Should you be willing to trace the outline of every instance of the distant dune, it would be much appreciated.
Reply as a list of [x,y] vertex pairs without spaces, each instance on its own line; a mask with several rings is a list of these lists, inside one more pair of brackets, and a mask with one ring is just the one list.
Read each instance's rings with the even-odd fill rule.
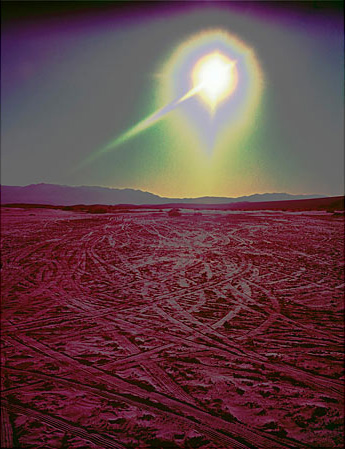
[[320,198],[320,195],[292,195],[285,193],[273,193],[257,194],[235,198],[227,197],[174,198],[166,198],[139,190],[129,189],[114,189],[101,187],[87,186],[67,186],[41,183],[24,186],[1,186],[1,204],[19,203],[24,204],[38,204],[67,206],[79,204],[90,205],[94,204],[111,205],[125,204],[140,205],[152,205],[175,204],[183,205],[190,204],[221,204],[251,202],[298,200],[316,198]]

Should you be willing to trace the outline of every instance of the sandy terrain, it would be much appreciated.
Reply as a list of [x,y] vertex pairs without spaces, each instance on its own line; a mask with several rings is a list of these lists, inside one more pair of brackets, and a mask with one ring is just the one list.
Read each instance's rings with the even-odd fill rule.
[[342,218],[326,215],[271,213],[184,214],[180,217],[170,217],[164,212],[93,215],[51,210],[2,209],[2,446],[33,448],[191,448],[218,449],[341,448],[343,441],[343,375],[344,223]]

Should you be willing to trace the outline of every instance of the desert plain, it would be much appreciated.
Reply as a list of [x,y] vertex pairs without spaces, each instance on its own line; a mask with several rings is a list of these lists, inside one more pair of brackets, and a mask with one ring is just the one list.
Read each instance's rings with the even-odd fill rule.
[[344,396],[344,219],[332,213],[262,211],[246,212],[183,211],[180,216],[169,216],[166,211],[140,211],[99,214],[79,213],[59,210],[8,208],[2,209],[1,271],[2,293],[2,349],[1,353],[2,403],[2,447],[79,449],[92,448],[187,448],[222,449],[343,448]]

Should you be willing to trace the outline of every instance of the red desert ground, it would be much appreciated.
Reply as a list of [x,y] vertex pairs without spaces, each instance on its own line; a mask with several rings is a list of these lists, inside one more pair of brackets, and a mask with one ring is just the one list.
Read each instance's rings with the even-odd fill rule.
[[192,208],[176,211],[160,206],[148,208],[68,208],[16,205],[2,207],[2,415],[1,447],[46,448],[183,448],[226,449],[341,448],[343,441],[344,384],[343,379],[344,219],[337,209],[343,208],[341,199],[329,199],[326,205],[316,198],[306,211],[291,202],[276,202],[276,211],[256,203],[255,210],[248,211]]

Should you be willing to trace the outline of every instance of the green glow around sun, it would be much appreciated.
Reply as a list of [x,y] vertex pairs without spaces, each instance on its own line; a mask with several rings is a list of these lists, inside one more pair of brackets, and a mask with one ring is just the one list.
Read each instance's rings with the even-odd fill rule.
[[[151,168],[158,165],[155,155],[162,160],[162,147],[165,152],[164,163],[159,171],[152,169],[147,170],[144,178],[151,177],[147,189],[152,191],[152,185],[156,184],[162,186],[156,189],[168,196],[177,192],[176,183],[182,178],[181,192],[188,191],[192,195],[200,195],[205,190],[215,195],[219,189],[224,190],[231,184],[234,192],[234,183],[241,181],[232,169],[232,182],[226,179],[223,168],[229,165],[241,167],[241,158],[240,151],[258,116],[258,109],[263,88],[263,76],[254,52],[237,38],[219,30],[212,30],[194,36],[180,45],[159,69],[156,91],[152,96],[156,101],[152,108],[153,112],[88,156],[78,168],[84,167],[115,151],[131,151],[134,159],[133,147],[137,148],[140,141],[145,142],[146,153],[145,160],[152,159]],[[133,174],[141,171],[134,169],[135,164],[133,161]],[[145,188],[141,179],[138,187]],[[152,142],[148,150],[147,142]],[[138,153],[135,158],[142,159]],[[238,174],[243,171],[239,167]]]

